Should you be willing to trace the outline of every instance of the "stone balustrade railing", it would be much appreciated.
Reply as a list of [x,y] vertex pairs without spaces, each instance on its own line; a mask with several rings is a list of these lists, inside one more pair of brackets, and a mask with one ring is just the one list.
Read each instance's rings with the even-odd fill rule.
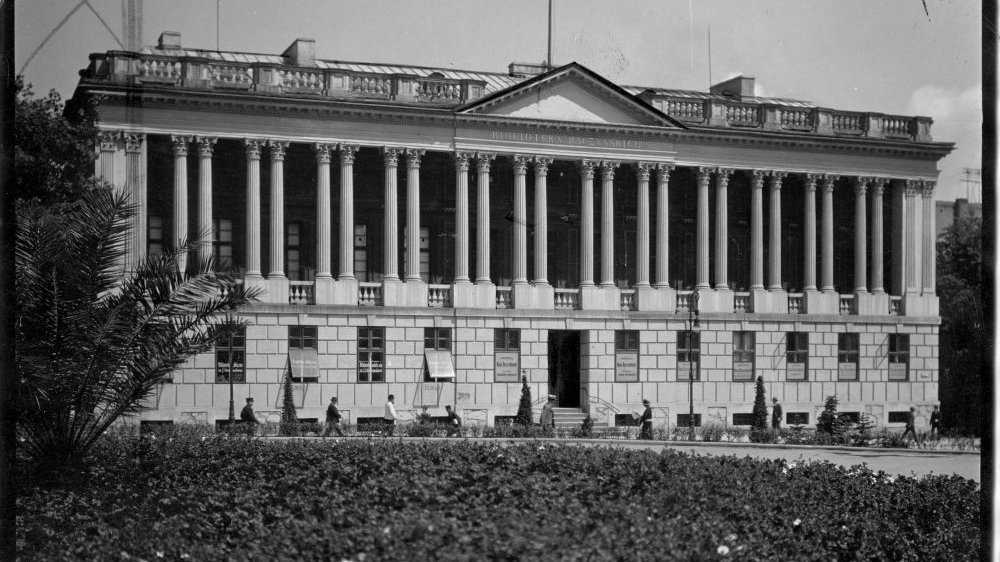
[[677,312],[687,312],[691,310],[692,304],[692,291],[677,291],[676,296],[677,300],[676,307]]
[[636,290],[634,289],[622,289],[620,292],[620,306],[622,311],[631,311],[637,309]]
[[839,295],[839,313],[842,315],[849,315],[854,314],[855,305],[856,301],[855,295]]
[[840,136],[928,142],[932,140],[930,130],[932,120],[928,117],[899,116],[872,112],[847,112],[824,108],[813,108],[764,103],[706,99],[693,99],[647,91],[638,96],[657,109],[687,124],[726,128],[753,129],[768,131],[788,131],[830,136]]
[[736,292],[734,295],[734,311],[738,313],[748,313],[752,312],[752,300],[749,292]]
[[801,314],[804,310],[804,295],[800,293],[790,293],[788,296],[788,312],[791,314]]
[[314,281],[289,281],[289,304],[296,305],[310,305],[315,303]]
[[506,286],[506,287],[496,286],[496,307],[498,310],[511,309],[514,307],[512,287]]
[[382,284],[375,282],[358,282],[358,302],[359,306],[381,306],[383,301],[382,296]]
[[451,285],[437,284],[430,284],[428,287],[428,306],[433,308],[436,307],[451,307]]
[[565,309],[574,310],[579,308],[579,289],[565,288],[554,288],[554,309]]
[[889,296],[889,315],[901,315],[902,303],[903,298],[900,296]]
[[303,94],[330,97],[362,97],[454,105],[482,97],[485,93],[485,81],[396,74],[367,73],[341,69],[308,68],[264,63],[248,63],[228,62],[196,57],[175,57],[116,51],[93,55],[85,76],[92,79],[105,79],[115,83],[134,85],[147,83],[210,90],[215,89],[240,90],[280,94]]

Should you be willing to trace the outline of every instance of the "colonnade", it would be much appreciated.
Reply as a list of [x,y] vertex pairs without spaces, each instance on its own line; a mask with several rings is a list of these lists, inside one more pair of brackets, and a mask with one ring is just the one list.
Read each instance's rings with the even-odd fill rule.
[[[673,163],[587,159],[577,160],[581,180],[580,237],[580,287],[614,287],[614,175],[619,166],[634,166],[637,180],[637,258],[635,287],[669,289],[668,220],[656,220],[656,272],[650,275],[650,182],[655,176],[657,195],[656,217],[669,217],[668,192]],[[497,153],[458,151],[453,154],[456,177],[455,284],[490,285],[490,172]],[[934,295],[935,266],[933,181],[893,180],[893,208],[901,220],[894,220],[894,288],[894,294]],[[554,158],[546,155],[512,154],[514,200],[512,285],[547,285],[547,175]],[[317,204],[316,279],[332,279],[330,165],[335,153],[340,165],[339,265],[336,280],[353,280],[354,162],[360,145],[347,143],[313,143],[317,169],[316,200]],[[696,290],[728,291],[728,186],[734,168],[697,166]],[[419,248],[420,218],[420,167],[424,149],[382,146],[385,206],[383,275],[386,281],[420,282],[419,252],[408,251],[402,280],[398,271],[397,169],[402,156],[407,170],[406,247]],[[781,190],[789,171],[751,169],[751,292],[782,290],[781,246],[782,242]],[[804,292],[834,293],[834,229],[833,194],[836,175],[804,173]],[[260,160],[265,152],[270,161],[270,232],[284,232],[284,160],[288,140],[243,138],[247,163],[245,277],[261,277]],[[885,294],[883,254],[885,189],[891,180],[874,177],[852,177],[855,221],[854,260],[855,293]],[[187,162],[190,145],[195,145],[198,157],[197,225],[200,232],[212,232],[212,158],[216,137],[173,135],[174,177],[173,208],[175,244],[187,237]],[[126,134],[117,145],[106,132],[101,138],[97,172],[104,177],[116,177],[114,153],[124,144],[125,187],[145,205],[144,163],[138,156],[144,135]],[[534,172],[534,279],[528,280],[526,175]],[[476,168],[476,263],[474,278],[469,271],[469,171]],[[599,175],[601,199],[600,273],[595,281],[594,260],[594,180]],[[268,279],[285,278],[283,237],[270,236]],[[714,225],[714,285],[709,278],[710,190],[714,180],[716,207]],[[763,190],[766,182],[769,193],[768,266],[765,286]],[[211,240],[201,241],[199,257],[211,256]],[[144,226],[130,243],[142,249]],[[921,195],[921,232],[918,236],[917,195]],[[872,245],[870,277],[867,258],[869,234]],[[820,257],[817,265],[817,225],[820,239]],[[818,226],[816,191],[821,194]]]

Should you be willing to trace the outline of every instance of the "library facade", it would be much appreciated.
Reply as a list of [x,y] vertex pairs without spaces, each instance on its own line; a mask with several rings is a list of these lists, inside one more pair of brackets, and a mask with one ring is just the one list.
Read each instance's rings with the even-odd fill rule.
[[611,425],[624,423],[650,399],[658,426],[747,425],[757,376],[783,405],[787,424],[813,425],[827,395],[839,397],[841,411],[870,414],[879,426],[893,426],[912,405],[924,426],[938,394],[938,300],[935,294],[934,189],[938,162],[954,145],[931,141],[929,118],[822,108],[804,101],[754,96],[753,78],[737,76],[703,92],[617,85],[576,62],[559,67],[513,64],[503,73],[316,59],[314,41],[299,38],[280,56],[183,48],[178,33],[166,32],[154,47],[92,54],[72,102],[97,98],[100,132],[96,173],[130,195],[140,207],[129,242],[129,260],[197,238],[199,257],[214,256],[239,271],[245,285],[261,288],[259,301],[240,312],[246,328],[212,352],[194,357],[163,383],[140,418],[145,422],[214,423],[227,419],[232,381],[237,402],[254,396],[260,418],[279,418],[285,376],[291,376],[300,419],[319,418],[333,395],[350,423],[380,416],[390,393],[404,419],[426,409],[434,416],[453,403],[468,424],[495,424],[515,414],[525,379],[537,404],[552,393],[559,406]]

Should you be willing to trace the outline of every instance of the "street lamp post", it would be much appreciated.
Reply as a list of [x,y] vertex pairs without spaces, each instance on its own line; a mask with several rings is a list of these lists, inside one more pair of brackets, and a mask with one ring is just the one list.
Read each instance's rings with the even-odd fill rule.
[[227,320],[228,342],[228,356],[229,364],[228,368],[229,396],[228,428],[231,432],[235,427],[234,385],[233,376],[234,361],[233,354],[233,324],[231,319]]
[[[688,310],[687,331],[687,344],[689,368],[689,441],[695,441],[694,420],[694,406],[693,393],[695,364],[692,343],[694,334],[700,333],[700,327],[698,307],[699,296],[697,290],[693,290],[691,294]],[[698,356],[700,359],[700,349]]]

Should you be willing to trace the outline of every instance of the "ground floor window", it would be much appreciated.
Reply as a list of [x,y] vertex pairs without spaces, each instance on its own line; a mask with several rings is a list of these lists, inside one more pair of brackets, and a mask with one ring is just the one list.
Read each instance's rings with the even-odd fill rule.
[[636,330],[619,330],[615,332],[615,378],[616,382],[638,382],[639,342],[639,332]]
[[700,333],[692,331],[677,331],[677,380],[680,381],[700,380]]
[[738,331],[733,333],[733,381],[754,381],[755,342],[755,333],[750,331]]
[[291,372],[291,380],[295,383],[319,382],[318,359],[317,326],[290,326],[288,339],[289,355],[289,365]]
[[790,426],[799,425],[809,425],[809,413],[805,412],[788,412],[786,415],[786,424]]
[[845,380],[849,381],[858,380],[858,372],[859,368],[858,364],[859,352],[859,334],[845,333],[839,333],[838,338],[838,376],[839,380]]
[[373,382],[385,382],[384,357],[385,351],[384,328],[380,327],[358,327],[358,364],[357,368],[358,382],[368,383]]
[[786,335],[786,378],[790,381],[804,381],[808,380],[808,333],[804,332],[788,332]]
[[425,360],[424,375],[424,382],[446,382],[450,379],[453,383],[455,379],[455,372],[451,354],[452,332],[451,328],[424,328],[424,335],[425,344],[424,349]]
[[732,417],[732,425],[737,426],[753,426],[753,413],[734,413]]
[[909,338],[908,334],[890,334],[888,342],[889,349],[888,352],[889,370],[888,377],[890,381],[908,381],[909,349]]
[[520,329],[495,329],[494,356],[495,366],[494,370],[496,382],[519,382],[520,364]]
[[904,424],[908,422],[909,411],[896,411],[894,412],[888,412],[888,423],[904,423]]
[[[684,428],[692,426],[689,421],[691,419],[690,414],[677,414],[677,428]],[[693,421],[694,427],[701,427],[701,414],[694,414]]]
[[215,350],[216,360],[216,383],[245,383],[245,326],[236,326],[217,341]]

